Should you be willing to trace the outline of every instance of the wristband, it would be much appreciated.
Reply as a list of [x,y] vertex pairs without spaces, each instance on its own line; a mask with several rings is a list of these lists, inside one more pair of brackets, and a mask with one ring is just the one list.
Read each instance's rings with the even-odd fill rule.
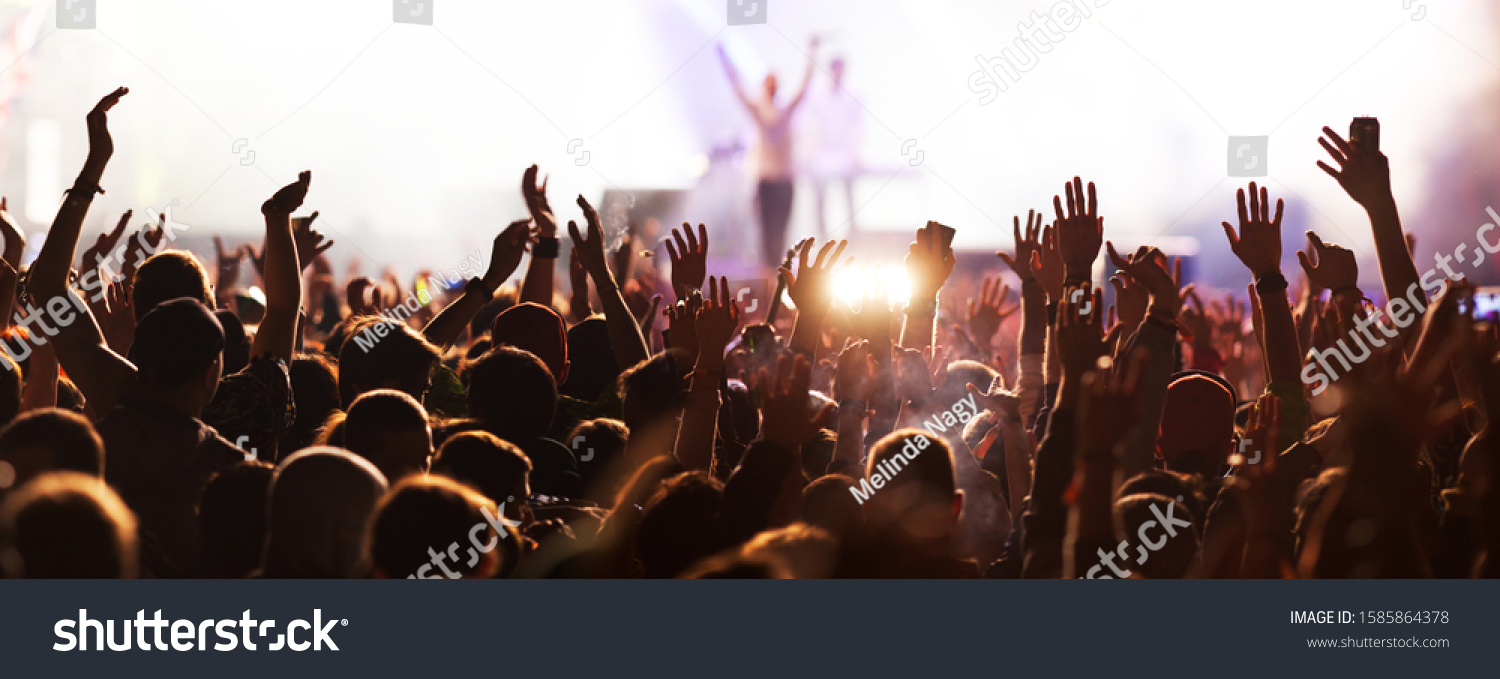
[[1255,284],[1257,293],[1260,295],[1276,294],[1285,291],[1288,287],[1288,283],[1284,276],[1278,271],[1272,271],[1264,274],[1258,279]]
[[838,401],[839,413],[854,412],[858,413],[863,417],[868,414],[869,409],[867,403],[861,400],[852,398],[849,398]]
[[559,252],[559,239],[554,237],[541,236],[533,247],[532,252],[533,257],[548,259],[557,259]]
[[481,278],[475,277],[466,282],[464,289],[466,294],[474,294],[479,295],[488,300],[492,300],[494,295],[493,291],[491,291]]
[[931,299],[926,299],[916,302],[909,302],[905,310],[905,315],[916,317],[935,317],[938,303],[935,297]]

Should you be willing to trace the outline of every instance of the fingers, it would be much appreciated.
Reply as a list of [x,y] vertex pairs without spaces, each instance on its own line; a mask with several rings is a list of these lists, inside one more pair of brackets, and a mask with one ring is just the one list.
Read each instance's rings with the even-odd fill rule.
[[1237,206],[1240,223],[1242,226],[1250,221],[1247,209],[1246,198],[1244,189],[1237,189]]
[[[673,244],[675,239],[671,238],[663,239],[666,246],[671,264],[675,267],[679,264],[681,257],[678,251]],[[675,230],[673,233],[674,238],[678,237]]]
[[[1111,241],[1106,241],[1107,254],[1111,262],[1119,269],[1128,271],[1130,267],[1130,263],[1118,254]],[[1122,289],[1123,286],[1117,286],[1117,289]],[[1229,225],[1226,223],[1226,227]]]
[[1347,157],[1353,155],[1351,145],[1332,128],[1326,126],[1322,128],[1323,133],[1336,145],[1342,156]]
[[1256,182],[1251,181],[1249,185],[1249,199],[1248,203],[1249,207],[1249,216],[1252,221],[1259,221],[1261,218],[1261,211],[1260,207],[1261,199]]
[[1230,244],[1231,250],[1237,252],[1239,244],[1239,239],[1234,228],[1229,222],[1225,221],[1222,224],[1227,238]]
[[[693,231],[689,223],[684,222],[682,229],[683,234],[686,238],[686,243],[687,247],[682,250],[684,254],[689,253],[698,254],[699,250],[699,245],[698,240]],[[676,230],[674,230],[674,237],[678,236]],[[682,243],[679,240],[679,245]]]
[[1309,257],[1304,251],[1298,250],[1297,254],[1300,265],[1308,277],[1310,279],[1314,278],[1314,266]]

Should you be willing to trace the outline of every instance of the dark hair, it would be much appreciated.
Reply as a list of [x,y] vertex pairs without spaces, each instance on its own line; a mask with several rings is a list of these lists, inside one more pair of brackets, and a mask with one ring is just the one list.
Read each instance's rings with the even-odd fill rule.
[[164,388],[179,386],[201,375],[221,358],[225,340],[223,330],[217,318],[201,303],[194,299],[182,297],[161,302],[140,318],[129,354],[130,361],[140,370],[139,377],[143,384]]
[[629,368],[619,378],[619,388],[624,422],[632,429],[636,429],[682,407],[685,401],[686,382],[677,372],[676,366],[680,360],[688,360],[682,352],[669,349]]
[[537,357],[524,350],[503,346],[492,349],[468,367],[468,403],[470,416],[480,421],[487,430],[509,441],[520,443],[545,435],[550,428],[556,410],[557,388],[552,376]]
[[[1114,510],[1127,536],[1143,541],[1153,538],[1161,540],[1160,546],[1152,551],[1143,563],[1135,558],[1128,558],[1129,569],[1151,579],[1178,579],[1187,575],[1197,560],[1200,530],[1195,514],[1182,503],[1163,495],[1151,493],[1139,493],[1120,497],[1114,504]],[[1166,513],[1168,505],[1172,507],[1172,519],[1192,522],[1195,530],[1176,529],[1173,536],[1158,522],[1156,511]],[[1141,529],[1148,521],[1156,525],[1154,531]],[[1154,504],[1158,507],[1155,512],[1151,509]],[[1139,532],[1147,535],[1138,537]]]
[[858,483],[850,477],[839,474],[828,474],[816,479],[803,488],[803,517],[807,523],[824,529],[840,539],[854,538],[862,533],[863,520],[859,503],[849,490]]
[[430,443],[419,459],[393,437],[403,433],[429,432],[429,423],[425,408],[408,394],[390,389],[378,389],[360,395],[351,406],[343,423],[343,444],[346,449],[371,462],[392,482],[413,473],[419,473],[425,469],[430,453]]
[[366,316],[358,318],[347,327],[347,337],[339,354],[339,383],[341,402],[347,407],[362,393],[381,388],[395,388],[419,399],[430,384],[431,371],[441,354],[441,350],[405,324],[393,323],[381,317]]
[[[873,534],[901,541],[936,537],[951,528],[946,511],[957,492],[951,451],[945,440],[920,429],[906,428],[897,430],[880,439],[870,448],[865,476],[874,490],[873,495],[863,505],[866,520]],[[875,477],[878,473],[884,481],[876,488]],[[946,512],[939,516],[937,508]]]
[[598,418],[579,422],[570,432],[563,443],[577,451],[580,457],[589,456],[587,463],[580,459],[579,470],[585,493],[585,498],[606,505],[612,502],[621,485],[626,481],[623,456],[630,433],[622,421],[608,418]]
[[550,308],[533,302],[523,302],[506,310],[497,316],[492,325],[491,340],[493,347],[510,346],[530,352],[542,362],[557,382],[566,382],[569,369],[569,356],[567,340],[566,323],[558,313]]
[[86,414],[86,400],[81,391],[72,380],[65,376],[59,376],[57,382],[57,407],[66,410],[80,414]]
[[[43,472],[50,471],[71,471],[102,478],[104,467],[104,443],[90,422],[85,418],[73,412],[54,408],[47,408],[27,412],[14,420],[0,432],[0,460],[10,461],[16,468],[18,485]],[[44,456],[28,455],[28,451],[44,452]],[[31,458],[29,463],[17,459],[22,457]]]
[[331,413],[340,408],[341,403],[339,391],[337,368],[329,358],[319,353],[305,353],[296,355],[289,368],[290,380],[295,401],[297,416],[296,420],[283,435],[279,449],[283,456],[312,444],[323,424]]
[[[411,477],[397,484],[381,500],[374,510],[367,533],[366,548],[369,560],[380,576],[402,579],[415,574],[418,578],[442,577],[450,571],[466,576],[482,574],[479,570],[485,563],[479,555],[493,552],[500,543],[484,512],[494,516],[494,504],[474,490],[442,477]],[[432,563],[431,551],[457,556],[440,567]]]
[[445,441],[433,460],[432,473],[442,475],[474,488],[497,504],[528,496],[528,477],[533,468],[531,461],[520,448],[485,431],[467,431],[452,436]]
[[191,253],[181,250],[166,250],[153,255],[136,269],[132,286],[132,304],[137,321],[143,320],[148,313],[163,302],[185,297],[193,299],[210,308],[214,303],[207,273],[204,268]]
[[636,552],[647,578],[673,578],[698,560],[717,551],[714,521],[720,509],[723,495],[723,484],[704,472],[685,472],[663,482],[646,504],[639,523]]
[[612,350],[606,321],[601,317],[594,316],[576,324],[567,331],[567,355],[571,364],[567,380],[560,388],[561,393],[585,401],[596,401],[603,391],[619,377],[621,372]]
[[10,577],[41,578],[133,578],[137,569],[136,518],[115,493],[98,478],[71,472],[52,472],[38,477],[6,497],[0,508],[0,570]]
[[212,578],[243,578],[255,570],[261,561],[266,531],[266,503],[273,472],[272,466],[259,462],[239,462],[219,473],[205,487],[200,503],[199,516],[200,543],[202,547],[200,576]]

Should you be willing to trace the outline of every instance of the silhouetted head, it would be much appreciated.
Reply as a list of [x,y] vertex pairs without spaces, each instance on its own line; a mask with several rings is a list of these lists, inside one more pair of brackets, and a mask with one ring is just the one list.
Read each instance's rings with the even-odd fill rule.
[[492,346],[511,346],[531,353],[541,360],[558,384],[566,383],[569,372],[569,356],[565,321],[558,313],[547,307],[529,301],[513,306],[496,316],[492,327],[491,338]]
[[393,323],[379,317],[364,315],[346,327],[347,336],[338,355],[340,397],[346,408],[361,394],[376,389],[396,389],[420,401],[430,385],[431,373],[441,354],[441,350],[405,324]]
[[118,496],[98,477],[63,471],[44,474],[9,494],[0,506],[0,571],[9,577],[26,578],[134,578],[137,570],[137,527],[135,517]]
[[[177,298],[159,303],[139,320],[128,358],[138,368],[138,383],[141,388],[152,392],[186,394],[202,407],[211,400],[222,374],[222,351],[225,341],[223,329],[214,314],[198,300],[190,298]],[[197,417],[197,411],[188,413]]]
[[362,557],[364,536],[373,509],[387,489],[386,479],[373,464],[347,451],[329,447],[314,447],[299,452],[283,460],[277,467],[268,492],[267,515],[267,541],[260,574],[269,578],[325,578],[340,579],[362,577],[368,573],[368,565]]
[[132,303],[135,317],[139,321],[158,305],[166,301],[185,297],[194,299],[210,309],[214,306],[213,293],[206,270],[191,253],[181,250],[165,250],[150,257],[135,271],[132,292]]
[[200,576],[210,578],[244,578],[260,564],[266,531],[266,503],[274,468],[264,463],[255,461],[237,463],[216,475],[205,487],[199,508],[199,529],[202,548]]
[[[376,578],[403,578],[414,576],[423,579],[459,578],[489,578],[498,570],[501,554],[499,537],[490,519],[495,517],[496,505],[478,492],[446,477],[409,477],[392,488],[375,508],[366,536],[366,550]],[[432,554],[447,555],[441,561]]]
[[14,420],[0,432],[0,492],[20,486],[43,473],[55,471],[71,471],[102,478],[104,465],[104,446],[101,438],[87,419],[70,411],[53,408],[28,411]]
[[379,389],[361,394],[349,408],[343,423],[343,443],[345,448],[375,465],[388,481],[397,481],[408,476],[425,472],[432,452],[431,430],[427,414],[423,406],[408,394],[390,389]]
[[942,542],[950,539],[963,505],[963,493],[956,488],[951,452],[946,442],[919,429],[908,428],[892,432],[875,443],[868,456],[865,478],[868,485],[860,484],[861,490],[869,489],[870,497],[863,502],[864,516],[872,534],[910,544]]
[[551,374],[537,357],[527,351],[502,345],[488,352],[467,368],[469,416],[481,422],[485,429],[507,440],[524,445],[526,441],[545,435],[551,425],[556,409],[557,389]]

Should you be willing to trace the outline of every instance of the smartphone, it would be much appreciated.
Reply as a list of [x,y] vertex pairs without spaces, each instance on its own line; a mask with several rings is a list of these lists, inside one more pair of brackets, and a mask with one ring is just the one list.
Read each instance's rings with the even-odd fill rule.
[[1368,153],[1379,153],[1379,124],[1377,119],[1373,117],[1355,117],[1350,123],[1349,140],[1350,144]]
[[931,222],[937,226],[941,234],[942,242],[945,250],[951,250],[953,241],[956,234],[956,229],[936,222]]
[[1473,310],[1473,318],[1480,320],[1490,320],[1500,315],[1500,286],[1484,286],[1476,289],[1470,303]]

